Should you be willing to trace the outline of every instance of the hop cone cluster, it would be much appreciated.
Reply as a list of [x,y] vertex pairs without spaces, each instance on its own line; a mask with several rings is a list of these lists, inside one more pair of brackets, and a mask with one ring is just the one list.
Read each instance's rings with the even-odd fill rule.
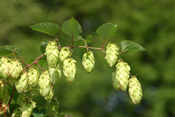
[[93,54],[92,51],[87,51],[89,52],[84,53],[82,60],[82,64],[87,72],[91,72],[93,68],[95,63],[95,59]]
[[134,75],[130,80],[129,83],[129,94],[131,99],[134,104],[136,104],[140,103],[142,96],[142,88],[140,83]]
[[117,80],[119,84],[121,90],[126,91],[128,85],[130,73],[130,66],[125,62],[119,61],[117,65],[116,66],[116,73],[115,77]]
[[118,58],[119,48],[115,43],[109,43],[107,46],[105,59],[106,59],[107,62],[110,66],[111,67],[116,63]]
[[40,76],[38,83],[39,87],[39,89],[41,96],[42,96],[47,100],[51,100],[53,97],[53,90],[51,89],[52,81],[52,80],[49,75],[48,71],[44,71],[46,72],[43,72]]
[[26,92],[27,91],[28,81],[29,80],[27,72],[24,72],[21,76],[15,83],[16,91],[17,89],[18,93]]
[[3,76],[5,78],[9,77],[12,78],[17,79],[20,75],[23,70],[22,65],[19,61],[20,60],[12,60],[8,58],[4,57],[3,56],[0,60],[0,72]]
[[68,47],[63,47],[60,52],[59,56],[61,61],[63,61],[67,58],[71,56],[70,48]]
[[68,58],[64,60],[63,65],[63,72],[66,77],[67,77],[67,81],[72,82],[73,82],[75,77],[76,71],[76,64],[75,66],[76,61],[72,58]]
[[57,67],[58,59],[59,52],[57,47],[57,43],[54,41],[50,41],[52,42],[49,42],[46,48],[46,53],[48,65],[53,68],[56,68]]
[[22,114],[21,117],[30,117],[32,114],[33,110],[36,106],[36,103],[34,101],[30,100],[29,102],[22,102],[21,107]]

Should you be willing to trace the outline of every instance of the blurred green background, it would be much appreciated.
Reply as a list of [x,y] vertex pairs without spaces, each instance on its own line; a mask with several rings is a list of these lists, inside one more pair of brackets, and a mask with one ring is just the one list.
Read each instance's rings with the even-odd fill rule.
[[[0,0],[0,47],[8,44],[17,45],[23,49],[22,55],[26,61],[32,58],[37,58],[40,54],[40,43],[44,40],[53,40],[52,37],[31,30],[28,26],[41,22],[50,21],[62,25],[64,21],[73,17],[82,25],[83,31],[83,36],[90,34],[94,37],[90,46],[100,47],[102,42],[101,38],[94,33],[97,27],[107,22],[111,22],[119,25],[118,34],[113,38],[107,40],[107,42],[115,42],[119,45],[121,40],[129,40],[137,42],[147,49],[147,51],[122,55],[123,60],[127,62],[131,67],[131,72],[133,75],[137,74],[137,76],[142,85],[143,91],[143,98],[141,103],[137,105],[132,104],[132,103],[127,92],[116,91],[112,85],[112,72],[115,71],[115,67],[111,68],[109,67],[104,58],[105,55],[99,51],[94,51],[96,60],[95,68],[91,74],[87,74],[83,68],[80,60],[76,55],[75,58],[77,61],[77,73],[75,82],[68,84],[63,74],[60,81],[55,86],[55,94],[59,101],[60,105],[60,112],[63,112],[74,117],[175,117],[175,45],[175,0],[93,0]],[[62,46],[69,45],[71,40],[67,35],[60,33],[58,36]],[[34,98],[40,108],[47,105],[46,101],[40,96]]]

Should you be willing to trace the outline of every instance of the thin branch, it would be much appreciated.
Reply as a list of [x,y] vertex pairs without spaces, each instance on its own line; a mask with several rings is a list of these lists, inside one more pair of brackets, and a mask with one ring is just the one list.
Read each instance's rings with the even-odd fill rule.
[[103,50],[105,42],[105,40],[104,38],[101,48],[101,50]]
[[15,85],[12,92],[12,93],[10,97],[10,99],[8,103],[8,107],[9,107],[12,100],[14,94],[16,90]]
[[24,61],[23,57],[21,55],[19,56],[23,64],[27,67],[27,65]]
[[43,72],[45,71],[38,63],[37,61],[36,64]]

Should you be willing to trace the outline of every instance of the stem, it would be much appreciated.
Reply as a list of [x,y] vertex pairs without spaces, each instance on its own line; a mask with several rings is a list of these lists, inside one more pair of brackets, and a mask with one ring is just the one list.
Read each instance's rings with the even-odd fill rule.
[[37,61],[36,64],[43,72],[45,71],[38,63]]
[[101,47],[101,49],[102,51],[105,43],[105,40],[104,38],[103,43]]
[[45,53],[43,54],[37,58],[34,62],[29,65],[27,65],[24,71],[25,71],[30,67],[38,62],[38,60],[42,58],[44,55],[45,57]]
[[12,100],[14,94],[16,90],[15,86],[14,86],[10,99],[8,103],[8,107],[9,107]]
[[72,38],[72,44],[71,49],[73,49],[73,46],[74,38]]
[[23,57],[21,55],[19,56],[23,64],[27,67],[27,65],[24,61]]

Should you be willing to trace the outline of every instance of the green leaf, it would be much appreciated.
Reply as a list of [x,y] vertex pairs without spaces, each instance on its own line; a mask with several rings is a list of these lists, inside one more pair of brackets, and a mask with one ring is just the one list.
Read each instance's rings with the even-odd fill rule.
[[28,65],[34,62],[35,60],[33,57],[31,60],[30,58],[27,62]]
[[54,36],[58,33],[60,29],[59,25],[55,24],[56,23],[46,22],[42,22],[44,23],[40,23],[30,26],[29,27],[33,30],[44,33],[49,35]]
[[40,109],[36,108],[33,110],[33,116],[36,117],[44,117],[46,113],[46,110],[44,109],[38,110]]
[[82,36],[79,35],[75,37],[74,40],[75,41],[80,41],[84,40]]
[[40,60],[39,58],[38,64],[42,67],[47,63],[46,56],[43,56]]
[[40,50],[42,54],[45,53],[45,50],[48,43],[48,41],[44,41],[46,40],[42,41],[40,46]]
[[63,25],[62,26],[62,31],[66,34],[70,36],[72,38],[76,37],[76,36],[82,32],[82,28],[80,24],[73,18],[72,18],[69,20],[65,21]]
[[122,52],[133,52],[144,51],[147,50],[140,45],[138,43],[126,40],[122,41],[121,44]]
[[117,31],[118,24],[117,26],[117,24],[115,25],[111,23],[106,23],[102,25],[96,30],[96,34],[97,33],[103,37],[104,39],[112,37],[115,35],[116,35]]
[[86,42],[87,44],[92,42],[92,38],[93,39],[91,35],[88,35],[85,40],[86,40]]
[[0,56],[4,56],[8,55],[12,53],[14,53],[18,55],[20,55],[22,51],[22,49],[16,46],[12,45],[7,45],[0,48]]

